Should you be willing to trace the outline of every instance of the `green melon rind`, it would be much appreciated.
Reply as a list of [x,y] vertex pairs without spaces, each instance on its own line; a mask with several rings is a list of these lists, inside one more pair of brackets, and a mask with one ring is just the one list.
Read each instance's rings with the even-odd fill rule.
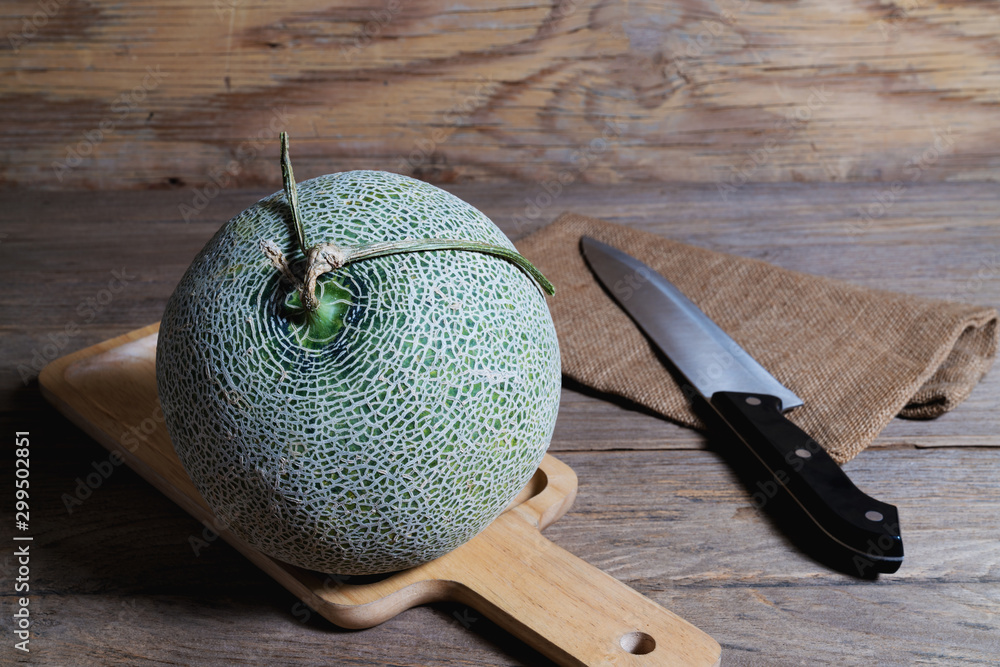
[[[303,260],[292,235],[283,193],[276,193],[230,220],[198,255],[167,304],[157,346],[157,376],[161,402],[177,454],[200,492],[229,530],[270,556],[310,569],[347,574],[371,574],[409,568],[450,551],[483,530],[529,480],[549,445],[560,397],[560,364],[556,334],[543,296],[530,278],[508,261],[485,254],[450,250],[401,254],[360,261],[321,277],[319,283],[351,295],[342,330],[330,341],[307,345],[282,308],[288,288],[260,249],[260,241],[274,241],[292,262]],[[401,175],[363,171],[324,176],[298,184],[301,211],[311,240],[346,246],[409,238],[457,238],[514,247],[484,214],[443,190]]]

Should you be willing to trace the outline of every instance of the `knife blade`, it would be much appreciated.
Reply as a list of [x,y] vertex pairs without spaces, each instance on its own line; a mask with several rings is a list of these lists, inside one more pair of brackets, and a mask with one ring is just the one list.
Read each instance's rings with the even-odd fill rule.
[[849,554],[861,575],[870,568],[875,572],[894,573],[904,560],[897,507],[874,499],[858,489],[843,470],[815,440],[785,417],[783,412],[802,405],[803,401],[778,381],[676,287],[655,270],[618,249],[586,236],[580,242],[587,263],[604,287],[690,384],[681,388],[690,396],[699,394],[738,439],[742,441],[774,481],[782,485],[824,536]]

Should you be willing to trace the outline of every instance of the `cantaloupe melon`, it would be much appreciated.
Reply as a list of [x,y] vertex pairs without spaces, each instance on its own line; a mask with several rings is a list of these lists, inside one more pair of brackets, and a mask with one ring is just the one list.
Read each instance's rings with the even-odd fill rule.
[[370,256],[324,273],[316,281],[314,310],[303,303],[306,257],[296,238],[288,188],[263,199],[225,224],[194,260],[170,298],[161,324],[156,361],[159,394],[168,429],[181,462],[221,523],[262,552],[295,565],[331,573],[368,574],[398,570],[425,562],[456,548],[486,527],[529,480],[549,445],[559,403],[560,365],[556,334],[542,292],[511,243],[483,213],[444,190],[401,175],[369,170],[330,174],[297,184],[297,198],[302,227],[310,240],[346,249],[413,245],[413,239],[466,240],[470,248],[495,248],[496,254],[465,249],[435,249]]

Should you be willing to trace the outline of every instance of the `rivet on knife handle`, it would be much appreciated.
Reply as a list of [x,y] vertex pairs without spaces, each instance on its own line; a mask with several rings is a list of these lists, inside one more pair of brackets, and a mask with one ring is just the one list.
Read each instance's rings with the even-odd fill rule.
[[717,392],[708,400],[712,407],[769,471],[777,482],[781,483],[801,507],[830,538],[855,554],[853,560],[859,574],[866,574],[868,569],[889,573],[897,571],[904,559],[897,508],[872,498],[858,489],[840,467],[814,439],[783,416],[780,401],[773,396],[735,392]]
[[802,399],[778,381],[676,287],[656,271],[618,249],[585,236],[580,242],[584,256],[600,282],[650,339],[762,463],[769,476],[786,489],[830,543],[848,550],[858,575],[896,571],[902,562],[903,552],[896,507],[874,499],[860,491],[814,439],[783,417],[783,411],[802,405]]

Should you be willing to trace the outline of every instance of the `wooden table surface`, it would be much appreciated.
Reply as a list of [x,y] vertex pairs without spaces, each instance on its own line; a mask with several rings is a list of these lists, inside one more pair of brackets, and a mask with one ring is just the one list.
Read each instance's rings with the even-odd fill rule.
[[[218,180],[226,187],[259,187],[279,182],[276,162],[255,159],[282,129],[292,135],[297,175],[364,168],[387,169],[437,181],[534,181],[576,169],[593,141],[603,139],[584,176],[588,182],[691,181],[715,183],[829,181],[993,179],[1000,164],[1000,135],[995,129],[1000,93],[1000,14],[992,3],[945,0],[795,0],[580,0],[443,2],[439,0],[86,0],[5,0],[0,24],[0,185],[114,189],[184,186],[199,190]],[[942,150],[922,158],[938,141]]]
[[[343,631],[322,620],[219,539],[191,547],[205,536],[201,526],[127,468],[116,469],[95,489],[77,488],[109,454],[41,400],[35,375],[39,363],[158,320],[167,298],[193,256],[220,224],[270,190],[224,190],[188,223],[177,208],[191,197],[188,191],[0,192],[3,227],[0,236],[0,397],[5,433],[31,432],[31,609],[35,620],[29,657],[14,652],[10,613],[3,613],[0,660],[49,665],[163,664],[444,665],[540,665],[545,661],[476,612],[454,604],[412,609],[373,630]],[[551,450],[580,476],[579,500],[565,517],[545,532],[551,540],[686,618],[721,642],[725,665],[994,664],[1000,649],[1000,376],[995,368],[959,408],[933,421],[894,421],[870,448],[844,467],[861,488],[899,508],[907,554],[902,570],[872,582],[835,572],[799,553],[764,514],[752,507],[745,489],[706,437],[580,387],[566,387]],[[747,184],[723,199],[715,185],[572,185],[529,223],[516,220],[529,184],[455,184],[447,188],[482,209],[515,240],[566,210],[577,210],[695,244],[874,287],[990,305],[1000,305],[1000,189],[994,183],[924,183],[907,188],[884,215],[859,226],[854,211],[877,200],[885,184]],[[4,610],[11,610],[15,562],[7,546],[2,553]],[[13,523],[10,491],[3,491],[4,534]]]

